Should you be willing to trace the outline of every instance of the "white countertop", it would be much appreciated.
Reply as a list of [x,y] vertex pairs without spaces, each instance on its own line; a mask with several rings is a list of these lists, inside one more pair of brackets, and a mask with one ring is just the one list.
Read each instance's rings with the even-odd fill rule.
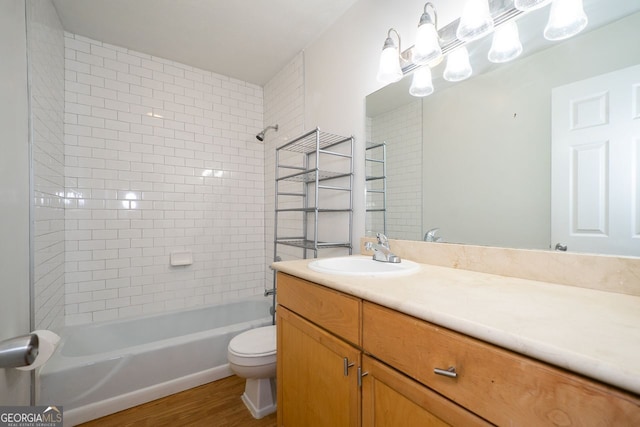
[[418,272],[410,275],[393,277],[353,276],[318,273],[308,268],[307,264],[314,260],[297,260],[273,263],[275,269],[361,298],[560,367],[635,393],[640,395],[640,297],[588,289],[422,264]]

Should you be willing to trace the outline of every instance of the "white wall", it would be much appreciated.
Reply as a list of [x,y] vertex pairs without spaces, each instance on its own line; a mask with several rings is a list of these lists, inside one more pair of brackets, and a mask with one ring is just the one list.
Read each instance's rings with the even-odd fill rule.
[[64,32],[54,7],[50,1],[32,0],[27,3],[28,17],[28,37],[32,132],[32,152],[34,205],[34,304],[35,328],[59,330],[64,324],[64,139],[63,128],[64,106]]
[[[174,62],[67,33],[65,38],[66,98],[65,112],[66,240],[66,324],[76,324],[217,302],[262,292],[265,278],[264,211],[264,146],[254,138],[263,125],[263,90],[257,86]],[[173,251],[192,251],[194,264],[186,267],[170,267],[168,258]]]
[[[0,158],[0,243],[0,317],[0,340],[28,333],[30,329],[30,320],[29,211],[30,199],[29,182],[30,170],[29,166],[27,62],[25,2],[21,0],[4,0],[0,4],[0,144],[2,151]],[[30,373],[11,369],[0,369],[0,405],[28,405],[30,400]]]
[[[307,128],[319,126],[325,130],[340,134],[353,134],[356,138],[355,160],[354,221],[353,239],[355,243],[365,232],[364,192],[365,120],[365,96],[381,87],[376,78],[379,56],[389,28],[394,27],[401,35],[403,50],[412,45],[417,27],[425,2],[413,0],[401,2],[389,0],[360,0],[305,50],[305,124]],[[460,15],[463,0],[450,1],[440,0],[434,2],[439,14],[439,25],[444,25]]]

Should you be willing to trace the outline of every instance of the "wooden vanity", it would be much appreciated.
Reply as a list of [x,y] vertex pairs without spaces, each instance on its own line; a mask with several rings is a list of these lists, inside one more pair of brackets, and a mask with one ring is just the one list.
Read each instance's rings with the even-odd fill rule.
[[457,426],[496,425],[629,426],[640,425],[640,397],[635,393],[622,390],[449,329],[354,295],[279,271],[277,276],[278,296],[277,322],[278,326],[278,426],[397,426],[450,425]]

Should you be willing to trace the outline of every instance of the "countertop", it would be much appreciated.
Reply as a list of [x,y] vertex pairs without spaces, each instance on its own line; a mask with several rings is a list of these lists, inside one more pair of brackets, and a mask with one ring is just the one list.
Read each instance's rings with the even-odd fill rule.
[[640,395],[640,297],[616,293],[423,264],[415,274],[394,277],[350,276],[314,272],[306,266],[312,261],[308,259],[272,263],[275,269],[390,308],[519,353],[635,393]]

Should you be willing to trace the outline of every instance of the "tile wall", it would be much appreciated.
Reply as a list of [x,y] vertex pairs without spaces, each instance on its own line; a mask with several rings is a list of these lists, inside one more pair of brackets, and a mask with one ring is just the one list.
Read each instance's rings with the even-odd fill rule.
[[387,233],[397,239],[414,240],[422,240],[421,232],[416,235],[416,230],[422,230],[422,178],[417,178],[422,176],[422,101],[418,99],[390,112],[381,114],[368,120],[367,128],[372,142],[387,142]]
[[27,1],[28,23],[28,59],[30,79],[31,138],[32,146],[34,218],[33,236],[34,270],[34,308],[35,328],[59,330],[64,324],[64,252],[65,248],[64,221],[64,143],[63,126],[64,104],[64,31],[52,3],[48,1]]
[[[300,53],[286,66],[264,86],[265,126],[279,124],[278,132],[269,131],[266,135],[264,143],[265,155],[265,217],[266,265],[270,265],[274,258],[274,249],[273,242],[274,238],[275,202],[275,149],[288,141],[304,133],[305,129],[304,122],[304,53]],[[280,246],[278,253],[284,259],[295,259],[302,257],[302,251],[295,248]],[[266,283],[273,284],[273,278],[272,273],[269,269]],[[295,228],[297,224],[289,224]]]
[[[66,324],[76,324],[181,308],[263,293],[265,279],[265,229],[264,146],[254,138],[263,126],[263,89],[258,86],[174,62],[71,34],[65,32],[65,109],[64,126],[66,206],[65,221],[66,265]],[[185,267],[169,266],[170,253],[189,250],[193,255],[193,264]]]

